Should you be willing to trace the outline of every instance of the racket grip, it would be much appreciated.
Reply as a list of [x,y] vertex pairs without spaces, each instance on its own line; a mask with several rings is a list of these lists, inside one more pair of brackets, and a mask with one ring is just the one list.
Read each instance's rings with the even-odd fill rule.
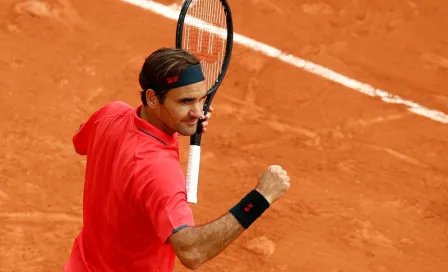
[[187,201],[190,203],[197,203],[198,180],[199,176],[200,158],[201,150],[201,146],[197,145],[190,145],[188,164],[187,170],[186,185]]

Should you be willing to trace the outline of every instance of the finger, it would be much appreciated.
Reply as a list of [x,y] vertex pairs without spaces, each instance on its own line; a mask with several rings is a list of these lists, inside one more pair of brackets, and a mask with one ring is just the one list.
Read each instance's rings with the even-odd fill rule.
[[280,174],[279,176],[283,181],[288,182],[290,181],[290,177],[289,176],[284,174]]
[[207,130],[207,128],[203,127],[202,131],[203,131],[204,134]]
[[207,115],[205,117],[206,120],[209,120],[211,118],[212,114],[211,113],[207,113]]
[[282,170],[282,167],[278,165],[272,165],[268,167],[268,170],[273,171],[278,171]]
[[206,121],[201,124],[203,128],[207,127],[208,126],[208,122]]
[[209,106],[209,108],[208,112],[213,112],[214,110],[215,109],[211,106]]

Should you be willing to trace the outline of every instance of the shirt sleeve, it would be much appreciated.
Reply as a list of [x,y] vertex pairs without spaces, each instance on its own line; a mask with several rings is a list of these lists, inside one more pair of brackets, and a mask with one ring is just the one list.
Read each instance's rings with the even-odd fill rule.
[[177,160],[173,158],[167,159],[159,159],[144,171],[149,177],[140,192],[140,201],[158,236],[162,242],[166,242],[170,235],[186,227],[194,226],[194,220],[192,211],[187,201],[184,176],[181,168]]

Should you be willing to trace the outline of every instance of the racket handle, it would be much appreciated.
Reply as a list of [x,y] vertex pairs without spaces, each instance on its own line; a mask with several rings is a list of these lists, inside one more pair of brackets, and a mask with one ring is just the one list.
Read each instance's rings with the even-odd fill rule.
[[201,150],[201,146],[197,145],[190,145],[188,164],[187,171],[186,183],[187,201],[190,203],[197,203],[198,180],[199,175],[200,159]]

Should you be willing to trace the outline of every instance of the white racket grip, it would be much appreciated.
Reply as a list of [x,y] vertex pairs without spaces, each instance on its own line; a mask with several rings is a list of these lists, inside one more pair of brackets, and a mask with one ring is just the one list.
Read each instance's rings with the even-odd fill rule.
[[190,145],[188,164],[187,171],[186,183],[187,201],[190,203],[197,203],[198,180],[199,175],[200,159],[201,150],[201,146],[195,145]]

